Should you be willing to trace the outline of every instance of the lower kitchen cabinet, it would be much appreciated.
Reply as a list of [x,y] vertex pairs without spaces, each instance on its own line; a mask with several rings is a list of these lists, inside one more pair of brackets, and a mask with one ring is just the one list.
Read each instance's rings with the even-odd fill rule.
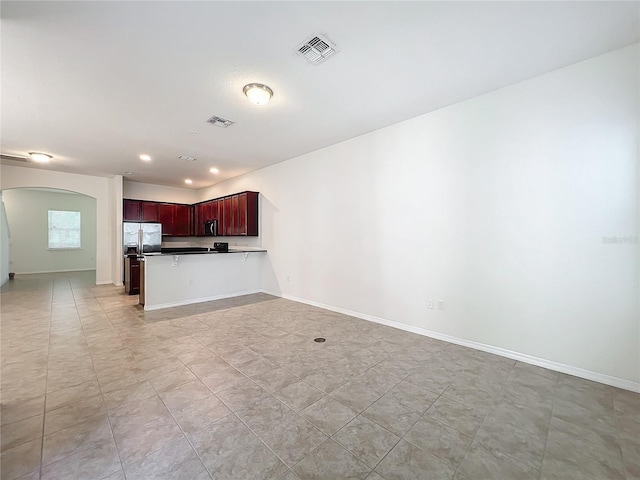
[[140,262],[136,255],[130,256],[125,256],[125,277],[124,281],[125,285],[125,293],[131,295],[135,295],[140,293]]

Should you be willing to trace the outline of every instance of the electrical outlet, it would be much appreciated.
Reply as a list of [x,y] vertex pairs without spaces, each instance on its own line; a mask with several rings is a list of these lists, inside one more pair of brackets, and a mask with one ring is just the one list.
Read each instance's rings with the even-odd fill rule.
[[433,309],[433,301],[432,299],[428,299],[427,302],[427,308],[429,309]]
[[286,281],[289,282],[290,281],[290,277],[288,274],[286,277]]
[[438,310],[444,310],[444,300],[438,300]]
[[193,284],[193,279],[190,278],[188,281],[188,284],[191,285]]

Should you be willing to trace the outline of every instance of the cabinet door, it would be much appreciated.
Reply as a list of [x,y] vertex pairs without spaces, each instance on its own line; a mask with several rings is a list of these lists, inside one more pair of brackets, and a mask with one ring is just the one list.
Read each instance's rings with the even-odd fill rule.
[[174,207],[174,216],[173,235],[180,236],[190,236],[191,227],[191,209],[189,205],[176,204]]
[[136,222],[140,220],[140,201],[136,200],[132,200],[124,199],[123,202],[123,220],[126,221],[136,221]]
[[141,221],[148,222],[158,222],[158,205],[156,202],[152,202],[143,201],[141,204]]
[[223,236],[230,236],[234,234],[234,217],[232,209],[232,197],[226,197],[222,200],[223,202],[223,223],[224,227],[222,233]]
[[131,262],[130,269],[131,282],[130,287],[130,294],[135,294],[139,293],[140,287],[140,264],[138,260],[136,260]]
[[204,236],[204,225],[205,221],[204,212],[204,204],[198,204],[194,206],[194,234],[197,236]]
[[233,220],[232,231],[232,235],[236,236],[240,234],[239,231],[240,218],[239,199],[239,195],[237,194],[232,196],[232,210]]
[[219,202],[216,200],[209,202],[210,216],[211,220],[220,220],[220,213]]
[[236,216],[237,235],[244,236],[258,236],[258,192],[244,192],[238,195],[238,208]]
[[162,225],[162,235],[173,235],[174,225],[174,216],[175,204],[168,204],[162,203],[158,205],[158,220]]
[[205,221],[209,221],[213,220],[212,209],[213,202],[209,201],[205,203],[204,211],[205,213]]
[[222,235],[223,226],[220,220],[218,204],[218,200],[212,200],[207,203],[207,218],[209,221],[218,220],[218,235]]
[[247,236],[258,236],[259,232],[258,233],[259,217],[258,213],[259,193],[257,192],[246,192],[247,196]]
[[212,218],[218,221],[218,235],[223,235],[224,227],[224,210],[223,199],[218,199],[220,200],[215,200],[211,202],[211,206]]

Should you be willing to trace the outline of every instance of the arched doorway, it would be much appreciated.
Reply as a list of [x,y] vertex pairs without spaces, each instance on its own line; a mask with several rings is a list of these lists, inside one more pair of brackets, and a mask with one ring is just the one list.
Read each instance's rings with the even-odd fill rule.
[[97,242],[97,229],[96,198],[72,191],[53,188],[37,188],[25,187],[6,189],[0,192],[3,210],[2,237],[2,284],[6,279],[10,271],[19,274],[82,271],[93,271],[95,277]]

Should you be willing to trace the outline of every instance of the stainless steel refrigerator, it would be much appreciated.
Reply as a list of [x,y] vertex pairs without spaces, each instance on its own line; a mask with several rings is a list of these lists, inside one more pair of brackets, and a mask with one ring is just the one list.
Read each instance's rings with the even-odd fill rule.
[[125,255],[130,254],[141,254],[161,251],[162,237],[162,223],[140,223],[124,222],[123,227],[123,252]]

